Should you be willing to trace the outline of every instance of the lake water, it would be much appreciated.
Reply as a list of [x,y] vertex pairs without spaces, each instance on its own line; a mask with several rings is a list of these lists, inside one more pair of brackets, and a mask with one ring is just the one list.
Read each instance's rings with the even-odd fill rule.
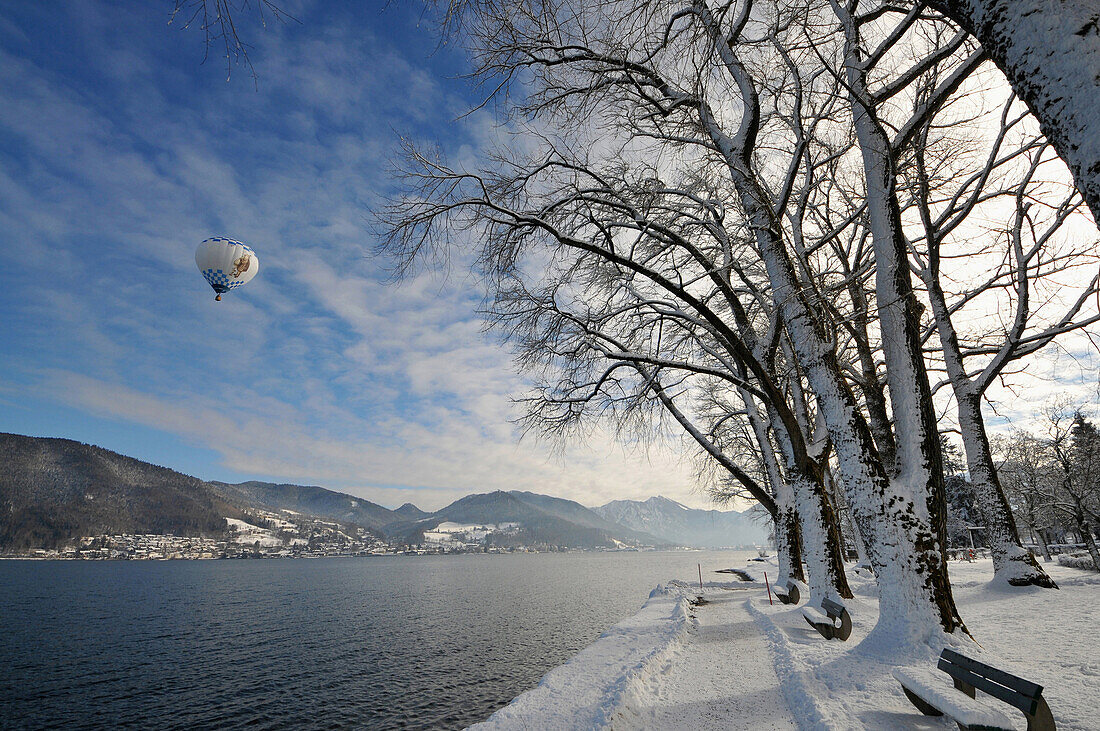
[[672,578],[693,579],[701,562],[704,573],[745,561],[746,552],[654,552],[370,557],[305,560],[114,562],[0,561],[0,727],[313,728],[461,728],[488,716],[642,605],[653,587]]

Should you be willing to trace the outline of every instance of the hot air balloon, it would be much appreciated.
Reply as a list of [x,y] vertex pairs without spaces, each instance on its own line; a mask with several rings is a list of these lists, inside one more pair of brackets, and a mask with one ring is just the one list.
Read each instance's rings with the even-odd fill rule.
[[258,258],[251,247],[238,241],[221,237],[205,239],[197,248],[195,258],[198,268],[216,293],[215,300],[220,301],[221,295],[250,281],[258,273],[259,263]]

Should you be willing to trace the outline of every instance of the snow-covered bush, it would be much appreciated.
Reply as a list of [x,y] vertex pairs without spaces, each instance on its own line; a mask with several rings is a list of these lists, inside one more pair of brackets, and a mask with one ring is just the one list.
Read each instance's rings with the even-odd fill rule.
[[1087,570],[1098,570],[1091,557],[1087,552],[1070,554],[1062,554],[1058,556],[1058,563],[1063,566]]

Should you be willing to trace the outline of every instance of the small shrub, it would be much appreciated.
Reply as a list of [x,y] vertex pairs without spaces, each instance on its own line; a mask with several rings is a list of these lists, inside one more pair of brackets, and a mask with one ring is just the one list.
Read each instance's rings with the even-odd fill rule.
[[1088,552],[1085,552],[1070,554],[1062,554],[1058,556],[1058,563],[1063,566],[1087,570],[1098,570]]

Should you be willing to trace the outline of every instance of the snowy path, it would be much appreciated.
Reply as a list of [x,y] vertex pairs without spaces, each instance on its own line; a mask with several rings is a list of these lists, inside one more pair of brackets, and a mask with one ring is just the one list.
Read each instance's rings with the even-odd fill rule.
[[[922,716],[905,697],[890,672],[898,665],[934,667],[937,653],[926,647],[898,655],[867,637],[879,614],[876,588],[870,578],[849,569],[849,580],[857,597],[845,602],[853,617],[853,634],[848,642],[825,641],[803,620],[800,608],[770,603],[760,578],[775,565],[755,563],[745,568],[756,582],[707,581],[704,605],[690,605],[700,592],[697,582],[672,581],[654,591],[640,613],[619,623],[566,664],[549,672],[537,686],[494,714],[479,729],[613,729],[619,731],[678,729],[812,729],[942,731],[955,728],[948,719]],[[1100,621],[1100,575],[1044,563],[1061,591],[991,585],[992,565],[987,559],[970,564],[954,562],[948,565],[959,609],[982,646],[982,659],[1042,685],[1061,731],[1086,731],[1100,727],[1100,650],[1094,630]],[[1022,714],[1014,715],[1018,730],[1026,727]]]
[[[1033,587],[1015,588],[991,584],[992,566],[988,559],[971,563],[953,562],[949,564],[956,602],[965,621],[983,648],[963,647],[965,653],[1044,686],[1043,694],[1051,706],[1059,731],[1091,731],[1100,727],[1100,665],[1094,627],[1100,619],[1100,576],[1050,563],[1043,566],[1061,586],[1060,592]],[[790,706],[804,728],[929,731],[956,728],[950,720],[920,715],[902,694],[890,671],[900,664],[913,665],[914,657],[898,658],[866,637],[877,620],[878,607],[873,584],[850,570],[848,576],[857,597],[845,602],[853,616],[853,633],[848,643],[823,641],[804,621],[799,609],[769,604],[766,597],[757,595],[749,599],[750,610],[767,636],[771,654]],[[1024,717],[1006,705],[1004,709],[1019,730],[1026,728]],[[929,649],[917,665],[932,668],[937,655]]]
[[658,669],[651,671],[638,689],[627,700],[612,726],[617,731],[631,729],[729,729],[733,718],[739,728],[766,729],[798,729],[780,691],[778,678],[770,662],[760,663],[768,652],[764,637],[745,607],[747,591],[739,590],[708,590],[705,595],[708,603],[694,608],[697,625],[691,629],[679,650]]
[[547,673],[536,688],[522,694],[482,723],[470,727],[479,731],[503,729],[528,729],[540,731],[609,728],[623,703],[654,668],[662,667],[666,658],[678,652],[692,625],[687,596],[681,589],[658,587],[637,614],[618,623],[567,663]]

